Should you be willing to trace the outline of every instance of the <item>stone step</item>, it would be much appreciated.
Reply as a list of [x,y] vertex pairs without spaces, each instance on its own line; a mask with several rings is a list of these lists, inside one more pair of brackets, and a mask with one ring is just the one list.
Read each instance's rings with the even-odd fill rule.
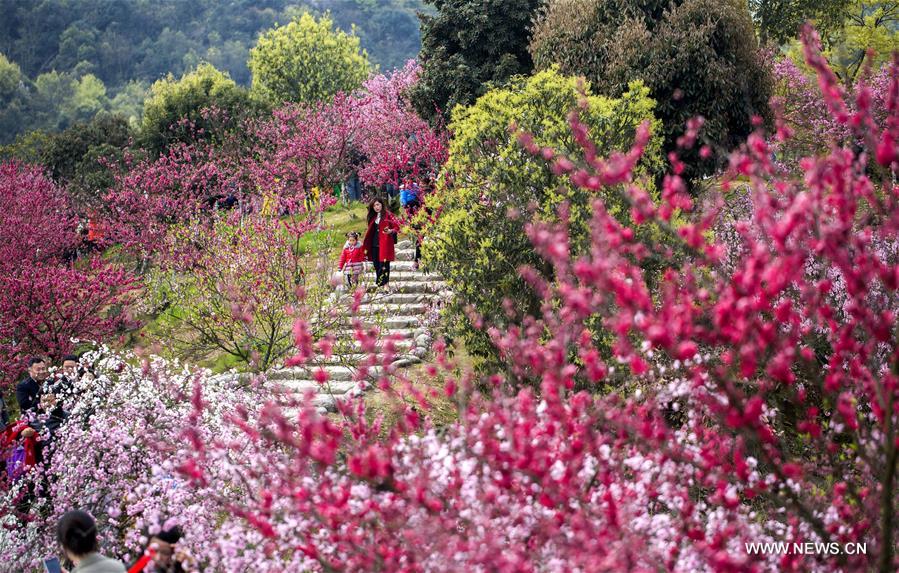
[[332,394],[335,395],[343,395],[354,390],[359,384],[354,381],[329,381],[321,385],[316,380],[302,379],[288,379],[280,381],[279,386],[279,390],[283,392],[292,392],[301,393],[310,390],[316,393],[316,396],[321,395],[327,396]]
[[[396,260],[391,263],[391,272],[398,271],[408,271],[410,272],[415,270],[413,260]],[[431,276],[436,276],[435,274]]]
[[267,374],[268,380],[290,380],[300,378],[309,378],[313,377],[316,370],[322,369],[328,372],[329,380],[354,381],[356,374],[356,369],[336,364],[328,364],[314,366],[310,368],[302,367],[294,367],[277,369],[272,371]]
[[[321,415],[330,412],[336,412],[336,404],[337,396],[335,395],[323,394],[316,394],[311,401]],[[285,407],[282,411],[283,415],[289,419],[295,419],[299,412],[298,408],[292,407]]]
[[399,282],[430,282],[442,284],[446,282],[439,276],[418,271],[407,270],[395,271],[391,268],[390,279],[390,283]]
[[[408,349],[414,347],[414,340],[410,339],[392,340],[395,349],[399,350],[404,349]],[[382,349],[388,342],[387,337],[377,340],[375,344],[375,349]],[[362,344],[357,341],[353,341],[352,346],[355,348],[359,348]]]
[[[412,315],[405,315],[401,316],[389,316],[381,320],[377,320],[378,316],[374,316],[370,319],[366,320],[367,316],[359,316],[363,328],[379,328],[383,330],[386,335],[397,330],[407,329],[411,330],[414,335],[419,333],[415,331],[423,330],[422,322],[418,316]],[[347,332],[351,337],[355,331],[353,324],[353,317],[345,316],[334,326],[342,332]]]
[[[407,339],[414,338],[418,333],[416,328],[384,328],[380,333],[380,337],[385,340],[389,337],[398,337],[401,339]],[[334,332],[338,340],[348,340],[354,338],[355,330],[351,328],[335,330]]]
[[434,292],[402,293],[404,292],[384,293],[379,293],[378,292],[365,294],[362,299],[362,303],[381,302],[379,303],[399,304],[430,303],[438,298],[438,293]]
[[[376,314],[384,314],[386,318],[390,316],[414,316],[422,314],[427,311],[428,305],[422,303],[406,304],[398,304],[374,302],[372,303],[360,304],[357,310],[356,315],[362,316]],[[348,309],[346,316],[353,316]]]
[[[356,352],[342,355],[333,355],[329,357],[319,356],[313,357],[307,365],[312,366],[334,364],[350,364],[357,365],[368,358],[368,354]],[[403,359],[419,359],[420,357],[410,353],[405,353],[398,348],[398,353],[394,358],[394,362]],[[376,367],[381,363],[378,360]],[[376,372],[370,375],[376,375]]]
[[391,280],[391,285],[392,292],[387,294],[398,293],[432,293],[436,294],[447,289],[446,283],[441,283],[429,281],[402,281],[394,282]]

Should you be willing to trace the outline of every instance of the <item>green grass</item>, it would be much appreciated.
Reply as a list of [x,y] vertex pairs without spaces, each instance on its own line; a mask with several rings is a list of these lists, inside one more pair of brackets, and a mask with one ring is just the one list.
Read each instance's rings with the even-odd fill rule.
[[366,218],[367,212],[367,206],[360,202],[353,202],[346,206],[339,204],[329,207],[323,214],[324,225],[322,229],[307,233],[299,240],[299,250],[303,253],[310,253],[317,252],[324,247],[333,256],[338,256],[346,239],[345,234],[350,231],[355,231],[364,236],[367,226]]

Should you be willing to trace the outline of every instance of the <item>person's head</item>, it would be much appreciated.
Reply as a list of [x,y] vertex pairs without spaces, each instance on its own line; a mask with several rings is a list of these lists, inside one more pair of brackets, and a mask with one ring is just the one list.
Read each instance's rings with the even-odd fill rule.
[[380,214],[386,211],[385,205],[384,201],[380,198],[375,198],[370,202],[368,212],[368,221],[370,222],[376,218]]
[[79,365],[79,361],[77,355],[70,354],[63,357],[62,366],[63,373],[67,376],[73,376],[77,375],[77,370]]
[[182,531],[179,526],[175,526],[150,536],[150,546],[155,552],[153,558],[156,567],[164,570],[171,567],[176,544],[179,542],[182,536]]
[[354,244],[358,242],[359,237],[359,233],[354,231],[351,231],[346,234],[347,241],[351,244]]
[[60,519],[57,526],[57,539],[60,545],[70,559],[78,559],[98,550],[97,530],[95,520],[86,512],[79,510],[72,510],[63,515]]
[[47,364],[43,357],[35,356],[28,360],[28,372],[30,377],[36,381],[39,382],[46,380],[49,374]]

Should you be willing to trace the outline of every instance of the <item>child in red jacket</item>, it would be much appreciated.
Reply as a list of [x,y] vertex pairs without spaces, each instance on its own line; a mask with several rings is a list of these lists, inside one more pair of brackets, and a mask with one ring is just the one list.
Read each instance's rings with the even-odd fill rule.
[[347,234],[347,240],[345,244],[339,260],[338,267],[345,275],[349,290],[353,290],[359,285],[359,278],[362,272],[365,258],[365,250],[357,232],[351,232]]

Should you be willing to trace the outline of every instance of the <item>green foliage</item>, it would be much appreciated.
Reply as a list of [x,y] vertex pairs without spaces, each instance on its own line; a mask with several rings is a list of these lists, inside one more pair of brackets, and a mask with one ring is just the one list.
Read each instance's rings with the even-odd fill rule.
[[[474,304],[490,323],[503,324],[509,320],[502,307],[503,299],[509,298],[520,315],[539,313],[540,300],[518,274],[519,267],[527,264],[549,277],[550,268],[540,259],[524,231],[525,224],[532,219],[557,221],[557,208],[564,202],[569,203],[574,253],[584,252],[588,238],[593,195],[572,185],[567,178],[554,176],[547,162],[526,152],[509,128],[513,122],[522,130],[533,134],[538,145],[551,147],[564,154],[578,150],[566,118],[580,98],[577,79],[560,75],[554,68],[528,78],[514,77],[506,88],[491,90],[469,108],[455,108],[450,126],[454,136],[450,146],[449,159],[440,177],[445,182],[428,200],[428,207],[441,213],[435,224],[427,230],[423,253],[426,264],[442,272],[457,295],[459,306],[451,318],[466,339],[470,352],[487,357],[494,351],[483,335],[473,330],[460,311],[463,305]],[[637,125],[648,119],[655,130],[660,123],[652,117],[655,106],[644,86],[635,81],[618,100],[591,94],[587,87],[587,109],[580,115],[590,129],[593,141],[601,142],[599,153],[630,149]],[[636,173],[649,180],[662,168],[659,138],[653,138]],[[615,196],[609,193],[607,209],[624,223],[630,224],[629,211]]]
[[261,100],[276,104],[287,101],[308,103],[325,100],[339,92],[349,92],[357,89],[368,76],[371,70],[366,51],[362,50],[357,36],[334,29],[332,20],[326,15],[317,20],[307,12],[285,26],[275,28],[260,36],[256,46],[250,51],[249,65],[252,75],[252,93]]
[[543,0],[431,0],[437,10],[437,15],[422,15],[422,48],[418,58],[423,69],[418,84],[413,88],[412,99],[419,114],[433,122],[438,118],[447,119],[455,105],[469,105],[493,86],[502,85],[510,76],[531,73],[533,66],[528,49],[528,31],[533,15]]
[[856,1],[844,3],[843,14],[845,18],[837,29],[823,30],[822,37],[826,47],[825,54],[834,70],[847,85],[854,85],[863,67],[868,50],[873,50],[874,54],[873,64],[875,69],[892,57],[893,52],[899,49],[899,1],[870,2]]
[[4,54],[0,53],[0,142],[9,141],[11,137],[2,134],[15,134],[22,117],[30,114],[30,103],[25,83],[27,79],[23,75],[20,67],[15,63],[10,61]]
[[[13,141],[17,135],[33,129],[57,130],[90,117],[70,117],[58,110],[65,100],[39,98],[31,83],[39,76],[53,71],[70,82],[91,74],[104,83],[110,103],[107,110],[139,121],[143,98],[138,96],[149,84],[170,73],[178,78],[204,61],[227,73],[238,85],[250,86],[250,74],[247,64],[249,52],[260,32],[289,19],[297,9],[310,9],[317,14],[328,9],[338,27],[348,31],[355,23],[362,46],[367,49],[373,61],[384,69],[398,67],[416,55],[421,44],[415,12],[423,7],[423,0],[252,0],[185,1],[181,0],[126,1],[122,0],[43,0],[39,2],[0,0],[0,51],[19,66],[23,80],[21,98],[12,104],[0,105],[0,143]],[[0,65],[0,82],[12,76]]]
[[762,43],[772,42],[783,44],[798,37],[798,32],[801,24],[807,21],[813,22],[817,29],[823,32],[840,27],[845,16],[846,0],[749,0],[748,6],[758,30],[759,37]]
[[[204,63],[177,80],[171,75],[154,83],[150,89],[150,94],[144,103],[140,134],[141,143],[151,153],[160,153],[175,141],[188,141],[196,137],[196,127],[209,133],[211,126],[209,120],[204,115],[203,110],[214,109],[224,112],[229,122],[241,116],[250,106],[249,94],[229,77],[210,64]],[[189,124],[180,124],[180,120],[187,120]]]
[[[646,0],[551,0],[536,21],[530,47],[536,66],[541,70],[557,63],[565,73],[584,75],[600,93],[616,96],[624,92],[632,80],[643,79],[657,103],[657,114],[664,124],[665,152],[674,150],[689,118],[700,115],[706,120],[702,135],[718,149],[718,161],[726,159],[724,152],[739,144],[752,131],[751,116],[757,114],[768,119],[773,82],[759,51],[751,19],[744,2],[736,0]],[[687,176],[693,180],[717,168],[716,161],[702,161],[695,152],[684,157],[688,165]]]
[[62,132],[48,135],[40,153],[40,162],[57,183],[65,185],[75,207],[84,212],[102,207],[104,193],[115,181],[109,166],[120,161],[132,136],[128,120],[121,116],[99,115],[88,122],[77,123]]

